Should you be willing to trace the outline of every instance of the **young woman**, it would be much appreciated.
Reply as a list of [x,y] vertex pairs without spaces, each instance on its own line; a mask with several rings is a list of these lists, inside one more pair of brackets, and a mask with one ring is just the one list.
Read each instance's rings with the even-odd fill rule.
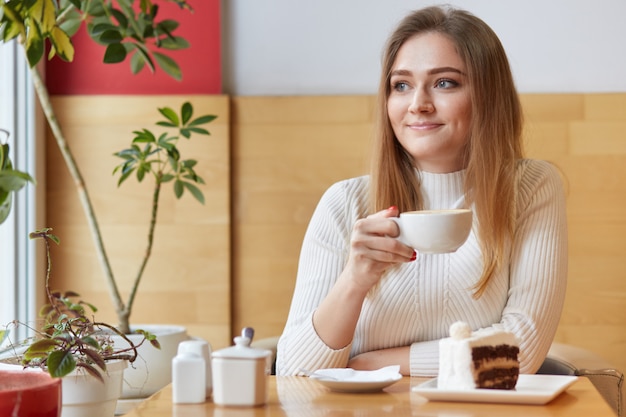
[[[336,367],[374,369],[398,363],[404,375],[436,375],[438,371],[438,345],[453,322],[463,320],[475,329],[495,327],[514,332],[519,340],[521,373],[535,373],[542,363],[554,337],[564,301],[567,271],[567,235],[564,191],[558,171],[546,162],[524,159],[521,145],[522,123],[521,108],[504,49],[493,31],[481,20],[467,12],[453,8],[429,7],[409,14],[391,35],[385,50],[379,94],[377,138],[371,175],[337,182],[326,191],[314,213],[303,242],[296,285],[287,323],[278,345],[277,375],[292,375],[307,370]],[[468,207],[474,211],[474,226],[469,238],[458,251],[448,254],[420,254],[396,240],[400,230],[391,218],[406,210]]]

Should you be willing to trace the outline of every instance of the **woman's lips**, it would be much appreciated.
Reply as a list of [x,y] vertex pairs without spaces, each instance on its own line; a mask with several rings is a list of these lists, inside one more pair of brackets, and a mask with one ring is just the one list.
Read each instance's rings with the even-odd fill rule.
[[417,123],[412,123],[407,125],[408,128],[415,130],[429,130],[437,128],[443,125],[441,123],[431,122],[419,122]]

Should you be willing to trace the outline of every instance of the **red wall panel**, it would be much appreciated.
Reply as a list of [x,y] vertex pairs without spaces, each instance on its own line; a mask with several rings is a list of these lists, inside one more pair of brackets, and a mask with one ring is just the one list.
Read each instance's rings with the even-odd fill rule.
[[183,77],[181,81],[176,81],[157,68],[154,74],[146,68],[136,75],[132,74],[128,60],[118,64],[103,64],[104,47],[93,42],[83,28],[74,37],[75,57],[73,62],[68,63],[56,58],[47,62],[46,69],[47,84],[50,94],[57,95],[124,94],[221,94],[220,23],[220,0],[188,0],[195,12],[182,10],[174,4],[159,2],[159,14],[176,20],[181,24],[175,33],[187,39],[191,45],[188,49],[177,51],[164,51],[181,65]]

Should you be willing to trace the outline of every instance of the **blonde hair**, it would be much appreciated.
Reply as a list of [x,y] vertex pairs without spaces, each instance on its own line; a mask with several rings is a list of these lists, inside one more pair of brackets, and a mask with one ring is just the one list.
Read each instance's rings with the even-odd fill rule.
[[451,8],[429,7],[413,12],[403,19],[388,40],[383,58],[376,118],[376,127],[371,174],[372,190],[370,197],[370,211],[375,212],[394,205],[402,212],[423,208],[419,177],[411,157],[401,146],[394,134],[387,113],[387,100],[391,91],[390,74],[400,47],[409,39],[419,34],[433,32],[444,34],[455,44],[457,52],[466,66],[472,106],[472,121],[464,157],[466,173],[464,187],[466,205],[473,205],[478,227],[477,232],[482,250],[484,267],[481,277],[473,288],[475,297],[479,297],[484,291],[490,279],[503,263],[507,245],[514,233],[515,197],[515,165],[523,156],[521,136],[523,121],[521,107],[506,54],[497,36],[485,22],[465,11]]

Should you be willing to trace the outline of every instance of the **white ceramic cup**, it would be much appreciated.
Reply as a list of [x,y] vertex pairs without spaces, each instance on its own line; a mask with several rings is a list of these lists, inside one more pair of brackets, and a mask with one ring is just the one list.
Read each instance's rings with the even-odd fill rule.
[[468,209],[443,209],[441,210],[427,210],[404,212],[397,218],[391,218],[399,225],[400,233],[398,240],[411,247],[420,253],[448,253],[456,251],[467,239],[472,227],[472,211]]

